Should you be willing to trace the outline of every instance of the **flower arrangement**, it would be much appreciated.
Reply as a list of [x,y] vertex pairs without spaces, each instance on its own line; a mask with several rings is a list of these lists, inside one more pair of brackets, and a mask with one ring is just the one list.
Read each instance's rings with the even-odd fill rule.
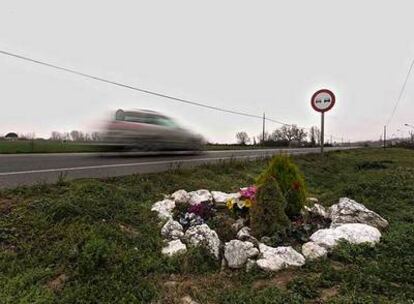
[[204,223],[208,220],[213,217],[216,211],[213,204],[209,202],[202,202],[198,204],[191,205],[187,208],[185,208],[179,212],[179,216],[178,214],[180,224],[186,227],[197,225],[200,225]]
[[232,211],[241,215],[242,215],[246,214],[251,207],[255,199],[256,193],[256,186],[253,185],[248,187],[242,188],[239,190],[238,195],[237,197],[232,197],[228,199],[226,205],[228,209]]

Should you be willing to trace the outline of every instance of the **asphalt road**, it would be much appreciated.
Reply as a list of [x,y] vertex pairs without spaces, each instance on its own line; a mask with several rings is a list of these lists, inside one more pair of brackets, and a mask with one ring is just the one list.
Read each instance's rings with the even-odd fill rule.
[[[272,149],[250,150],[208,151],[196,155],[192,155],[184,152],[180,153],[103,153],[99,154],[93,153],[24,154],[4,155],[0,155],[0,188],[9,188],[24,185],[30,185],[42,183],[55,183],[61,176],[66,179],[89,178],[98,178],[120,176],[140,173],[159,172],[178,167],[192,167],[207,163],[233,159],[255,159],[273,155],[282,152],[292,154],[315,153],[320,150],[317,148],[303,148],[299,149]],[[345,149],[350,148],[326,148],[326,151]]]

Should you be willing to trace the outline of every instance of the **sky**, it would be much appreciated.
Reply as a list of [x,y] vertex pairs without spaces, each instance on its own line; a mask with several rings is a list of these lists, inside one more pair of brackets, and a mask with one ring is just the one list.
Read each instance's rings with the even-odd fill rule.
[[[0,49],[138,87],[218,107],[270,117],[284,122],[306,127],[320,124],[320,114],[311,109],[310,98],[317,89],[330,88],[337,98],[334,108],[325,114],[326,134],[352,141],[380,138],[383,128],[390,116],[414,55],[413,17],[414,4],[412,0],[362,0],[335,1],[331,0],[249,1],[237,0],[181,1],[106,1],[100,0],[36,1],[0,0]],[[251,136],[261,134],[262,120],[213,111],[113,86],[23,61],[0,54],[0,136],[12,130],[19,133],[34,132],[37,136],[48,137],[52,131],[88,130],[111,111],[121,108],[142,108],[156,110],[175,118],[184,126],[194,130],[213,142],[234,142],[236,132],[245,131]],[[409,130],[403,123],[414,123],[414,75],[411,75],[395,114],[388,126],[388,135],[408,135]],[[270,132],[281,125],[267,122],[266,129]]]

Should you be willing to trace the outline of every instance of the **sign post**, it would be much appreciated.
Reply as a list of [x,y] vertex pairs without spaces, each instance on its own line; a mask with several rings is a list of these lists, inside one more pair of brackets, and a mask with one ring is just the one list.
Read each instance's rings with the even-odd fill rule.
[[321,113],[321,136],[320,140],[321,148],[321,153],[325,152],[324,151],[324,113],[330,110],[334,106],[335,102],[335,96],[333,92],[329,90],[325,89],[321,89],[316,92],[312,95],[311,102],[312,108],[316,111]]

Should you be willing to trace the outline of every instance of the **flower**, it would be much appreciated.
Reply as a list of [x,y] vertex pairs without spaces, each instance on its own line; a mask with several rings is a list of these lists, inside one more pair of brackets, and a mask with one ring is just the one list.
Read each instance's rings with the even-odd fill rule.
[[252,204],[252,200],[251,199],[247,199],[246,198],[244,207],[249,208],[251,208]]
[[243,198],[245,198],[253,200],[255,199],[256,192],[257,190],[256,186],[250,186],[248,187],[242,188],[240,189],[240,193]]
[[236,199],[235,198],[231,198],[227,200],[226,204],[227,208],[231,210],[231,208],[232,210],[235,203],[236,203]]
[[238,200],[237,203],[238,208],[241,209],[245,206],[245,201],[243,200]]

